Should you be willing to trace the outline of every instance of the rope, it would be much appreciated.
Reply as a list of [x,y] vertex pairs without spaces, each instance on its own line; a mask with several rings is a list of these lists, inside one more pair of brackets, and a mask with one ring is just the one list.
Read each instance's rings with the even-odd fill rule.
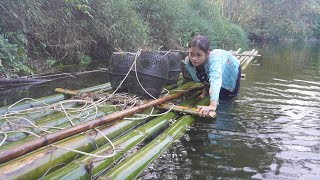
[[51,146],[62,149],[67,150],[73,152],[80,153],[78,154],[86,155],[99,158],[109,158],[114,156],[116,152],[115,147],[111,140],[100,131],[99,129],[95,128],[94,129],[98,132],[102,135],[102,136],[108,140],[111,145],[113,149],[113,153],[110,155],[98,155],[94,154],[81,151],[69,148],[63,147],[56,145],[52,144],[49,146]]
[[58,164],[54,166],[49,168],[38,180],[42,180],[50,171],[52,169],[59,166],[63,166],[67,165],[64,163],[60,163],[62,164]]
[[8,136],[6,133],[0,132],[0,133],[4,135],[4,137],[1,142],[0,144],[0,148],[6,140]]
[[143,90],[144,92],[148,94],[148,95],[154,99],[157,99],[147,91],[142,85],[139,79],[137,72],[137,66],[136,61],[138,57],[137,55],[135,58],[134,64],[135,66],[135,72],[136,78],[140,86]]

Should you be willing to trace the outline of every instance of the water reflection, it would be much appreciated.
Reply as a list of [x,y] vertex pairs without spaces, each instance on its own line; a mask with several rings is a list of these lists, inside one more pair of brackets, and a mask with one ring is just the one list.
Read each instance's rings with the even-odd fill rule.
[[291,43],[293,44],[268,44],[256,47],[263,56],[254,63],[259,65],[249,66],[246,72],[246,80],[242,81],[241,96],[235,101],[221,103],[218,109],[218,116],[215,122],[198,119],[194,128],[188,134],[188,138],[183,139],[175,145],[144,172],[141,179],[318,179],[320,175],[320,68],[320,52],[319,45],[315,44]]

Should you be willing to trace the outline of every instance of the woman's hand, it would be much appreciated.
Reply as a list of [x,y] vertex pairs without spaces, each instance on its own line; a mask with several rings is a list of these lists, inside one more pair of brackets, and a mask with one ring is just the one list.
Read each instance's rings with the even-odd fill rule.
[[204,116],[208,116],[211,111],[216,111],[217,105],[217,101],[211,101],[209,106],[198,106],[198,110],[200,114],[200,115],[204,117]]
[[212,106],[198,106],[198,110],[201,115],[201,116],[206,117],[204,116],[208,116],[211,111],[215,111],[216,109],[216,107]]

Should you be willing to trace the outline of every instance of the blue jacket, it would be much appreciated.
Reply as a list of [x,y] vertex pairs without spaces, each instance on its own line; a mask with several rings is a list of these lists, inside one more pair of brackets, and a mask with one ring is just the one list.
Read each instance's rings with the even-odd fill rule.
[[[205,62],[204,67],[209,79],[210,85],[209,93],[210,95],[210,100],[218,101],[221,87],[230,91],[233,91],[236,85],[240,63],[238,59],[229,52],[224,50],[219,49],[215,49],[211,51],[211,52],[208,58]],[[184,62],[186,70],[194,81],[201,82],[197,76],[195,67],[191,66],[187,57]]]

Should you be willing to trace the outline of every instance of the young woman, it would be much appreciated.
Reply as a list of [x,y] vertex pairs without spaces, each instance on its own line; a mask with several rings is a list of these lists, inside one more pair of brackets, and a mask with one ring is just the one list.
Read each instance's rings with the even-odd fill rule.
[[216,110],[219,98],[222,99],[230,99],[238,95],[239,91],[241,74],[241,69],[239,60],[227,51],[219,49],[215,49],[210,52],[210,45],[209,41],[207,37],[198,35],[192,38],[188,48],[189,54],[185,61],[185,71],[183,74],[185,78],[189,78],[197,82],[201,82],[205,84],[209,84],[210,87],[205,89],[199,98],[205,97],[209,91],[210,99],[210,104],[207,106],[199,106],[199,111],[203,116],[208,115],[210,111],[214,111]]

